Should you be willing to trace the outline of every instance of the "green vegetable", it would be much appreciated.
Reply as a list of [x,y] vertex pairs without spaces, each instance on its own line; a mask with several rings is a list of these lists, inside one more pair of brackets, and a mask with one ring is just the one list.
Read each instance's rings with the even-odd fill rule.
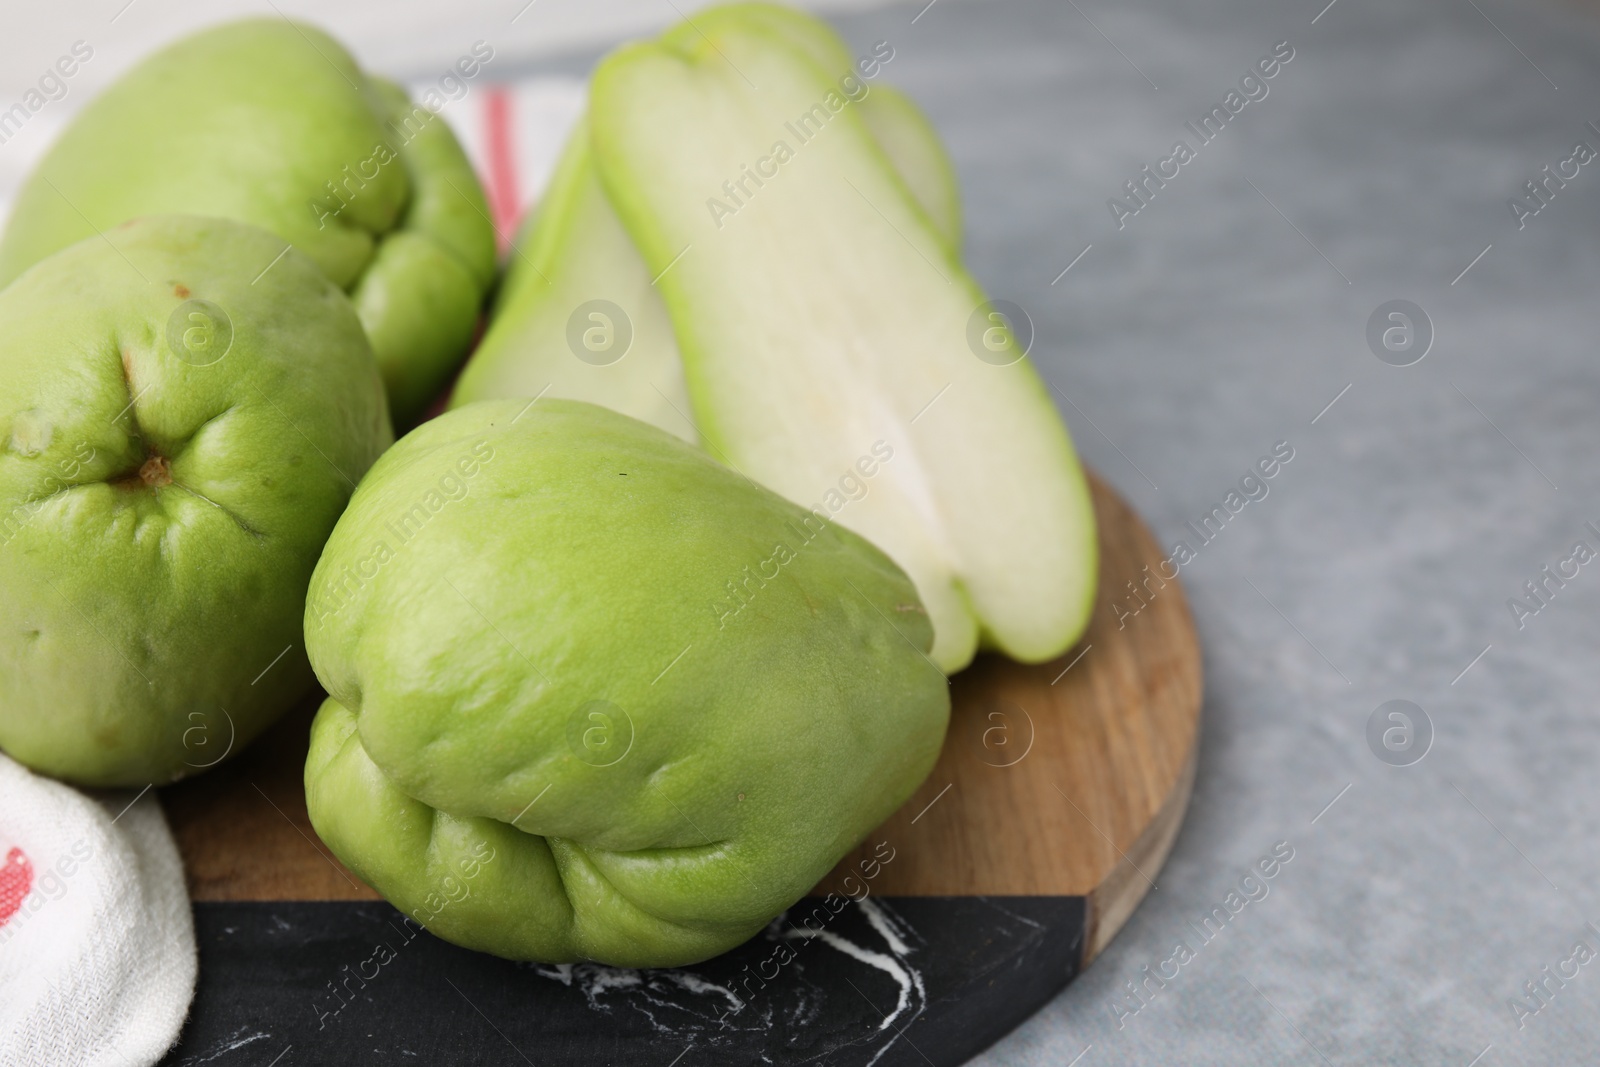
[[[935,625],[934,661],[951,672],[967,664],[981,643],[1028,662],[1061,654],[1082,633],[1092,608],[1097,548],[1088,487],[1058,413],[1002,314],[997,313],[893,168],[846,86],[774,30],[731,19],[706,20],[612,54],[594,75],[590,104],[590,147],[600,179],[666,302],[682,357],[698,430],[712,454],[792,500],[820,503],[842,523],[878,544],[911,575]],[[759,185],[730,197],[723,184],[753,169],[766,176]],[[893,451],[892,462],[867,462],[876,441]]]
[[266,232],[217,218],[152,217],[123,225],[45,259],[0,294],[0,671],[0,749],[37,770],[88,785],[143,785],[181,778],[237,750],[304,694],[312,682],[300,628],[311,568],[356,482],[392,439],[381,380],[351,303],[311,261]]
[[670,434],[593,405],[560,399],[470,404],[423,425],[385,454],[362,484],[330,539],[312,580],[305,621],[310,658],[330,696],[315,720],[306,771],[307,804],[317,833],[342,860],[401,909],[447,940],[507,957],[555,962],[589,959],[624,966],[672,966],[711,957],[745,940],[799,898],[910,794],[935,762],[949,713],[947,682],[925,657],[932,633],[909,579],[868,542],[747,481]]
[[472,339],[481,303],[495,273],[494,236],[478,181],[443,119],[410,103],[398,87],[362,72],[341,45],[314,28],[274,18],[229,23],[181,41],[138,64],[79,114],[20,191],[0,252],[0,286],[53,252],[135,217],[165,212],[230,218],[267,229],[305,254],[351,295],[378,358],[397,422],[410,424],[446,384]]
[[[591,401],[635,417],[692,441],[698,438],[670,319],[646,267],[600,185],[593,164],[587,122],[579,122],[539,207],[519,236],[489,329],[455,388],[452,406],[493,398],[543,395]],[[772,3],[730,4],[695,14],[693,26],[744,25],[768,27],[795,43],[838,80],[850,77],[867,89],[859,102],[861,114],[946,242],[954,249],[960,246],[961,216],[956,176],[935,132],[908,97],[889,86],[865,78],[863,68],[881,79],[882,57],[870,50],[857,59],[824,21]]]

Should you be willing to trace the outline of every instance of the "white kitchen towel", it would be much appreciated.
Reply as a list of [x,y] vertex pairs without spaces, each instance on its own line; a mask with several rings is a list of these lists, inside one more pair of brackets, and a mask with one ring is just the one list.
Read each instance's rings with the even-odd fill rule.
[[[470,87],[463,99],[446,101],[438,112],[451,126],[481,178],[503,250],[529,208],[543,191],[570,133],[586,107],[587,83],[574,77],[538,76],[508,81],[486,81],[483,85]],[[414,99],[423,99],[432,86],[426,82],[408,85]]]
[[179,855],[154,793],[106,792],[93,797],[33,773],[0,754],[0,1062],[21,1067],[141,1067],[155,1063],[176,1040],[194,993],[197,966],[193,922]]

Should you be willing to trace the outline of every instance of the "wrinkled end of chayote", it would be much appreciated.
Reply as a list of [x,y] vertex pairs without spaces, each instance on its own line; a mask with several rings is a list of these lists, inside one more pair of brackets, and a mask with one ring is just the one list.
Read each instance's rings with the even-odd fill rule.
[[[608,880],[606,866],[624,858],[573,840],[528,834],[490,817],[455,817],[402,793],[366,753],[356,728],[356,715],[330,698],[315,718],[306,770],[306,790],[318,834],[361,878],[380,889],[395,907],[447,941],[505,957],[555,963],[598,959],[617,966],[656,966],[668,961],[693,962],[727,951],[757,933],[788,902],[755,901],[740,914],[730,910],[692,919],[651,913],[649,902],[636,900]],[[691,846],[659,860],[681,865],[683,878],[694,878],[697,867],[738,862],[731,842],[711,849]]]
[[377,355],[398,425],[409,426],[444,388],[472,341],[483,299],[493,281],[496,267],[494,237],[482,191],[473,170],[444,119],[411,102],[399,87],[373,78],[373,85],[389,107],[385,120],[410,184],[408,204],[397,226],[379,237],[372,258],[352,290],[352,299]]
[[312,686],[302,628],[306,589],[317,558],[357,482],[392,440],[383,390],[366,338],[346,296],[311,262],[265,231],[217,218],[155,216],[124,224],[42,260],[0,294],[0,619],[0,748],[37,770],[86,785],[143,787],[198,773],[237,752]]

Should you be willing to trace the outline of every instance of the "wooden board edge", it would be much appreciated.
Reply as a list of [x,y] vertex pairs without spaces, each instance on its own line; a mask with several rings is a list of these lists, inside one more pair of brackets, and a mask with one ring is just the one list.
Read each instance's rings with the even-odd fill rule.
[[1199,747],[1198,722],[1189,753],[1179,779],[1166,802],[1112,872],[1088,897],[1086,903],[1087,934],[1080,967],[1086,969],[1122,928],[1155,884],[1155,880],[1175,844],[1185,816],[1197,775]]

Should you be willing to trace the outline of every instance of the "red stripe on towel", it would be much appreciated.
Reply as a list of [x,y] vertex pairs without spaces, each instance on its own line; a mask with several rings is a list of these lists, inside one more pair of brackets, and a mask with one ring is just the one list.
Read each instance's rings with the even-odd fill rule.
[[13,847],[9,851],[0,867],[0,926],[4,926],[20,908],[33,888],[33,868],[27,856],[21,849]]
[[515,159],[512,118],[513,104],[511,91],[503,86],[493,86],[488,89],[484,110],[484,120],[486,124],[487,194],[491,211],[499,237],[500,249],[504,251],[515,231],[520,209]]

